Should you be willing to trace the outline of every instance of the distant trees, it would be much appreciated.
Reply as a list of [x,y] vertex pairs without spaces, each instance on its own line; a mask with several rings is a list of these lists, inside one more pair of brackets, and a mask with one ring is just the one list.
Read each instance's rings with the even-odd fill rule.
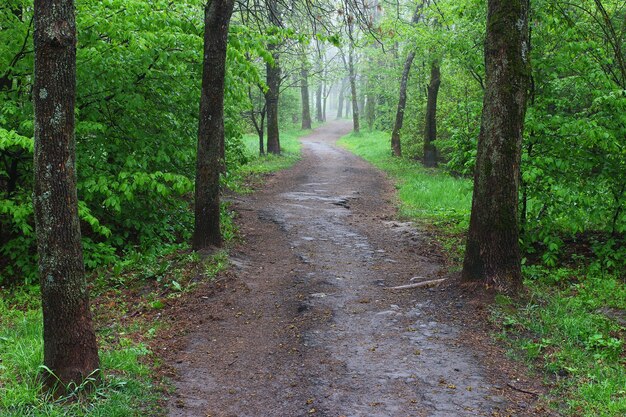
[[36,227],[43,314],[44,364],[48,369],[44,375],[44,383],[62,396],[68,383],[80,384],[88,377],[98,378],[99,359],[85,279],[76,187],[75,122],[76,82],[76,26],[73,0],[36,0],[34,4],[34,29],[35,67],[34,92],[34,214]]
[[528,22],[529,0],[488,0],[487,27],[484,52],[486,73],[483,111],[474,178],[474,187],[471,216],[462,275],[464,281],[476,281],[506,293],[515,293],[522,285],[518,219],[518,204],[522,138],[528,91],[530,84],[530,51]]

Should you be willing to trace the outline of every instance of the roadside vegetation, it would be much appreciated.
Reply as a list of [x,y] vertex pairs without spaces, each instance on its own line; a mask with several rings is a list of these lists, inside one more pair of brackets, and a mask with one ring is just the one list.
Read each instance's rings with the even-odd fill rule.
[[[527,293],[520,298],[497,296],[492,311],[493,324],[498,330],[493,336],[510,347],[510,354],[523,361],[542,375],[552,391],[551,401],[554,409],[572,416],[601,416],[610,417],[626,414],[626,289],[626,282],[622,271],[610,267],[617,261],[614,253],[599,253],[594,257],[588,257],[589,247],[572,244],[563,248],[564,254],[550,262],[554,258],[541,256],[531,246],[526,251],[522,270]],[[453,269],[460,269],[464,246],[463,232],[467,229],[471,205],[471,180],[453,177],[444,169],[426,169],[418,160],[392,157],[389,148],[389,134],[375,131],[344,137],[339,143],[389,174],[398,189],[399,216],[426,226],[432,225],[445,247]]]

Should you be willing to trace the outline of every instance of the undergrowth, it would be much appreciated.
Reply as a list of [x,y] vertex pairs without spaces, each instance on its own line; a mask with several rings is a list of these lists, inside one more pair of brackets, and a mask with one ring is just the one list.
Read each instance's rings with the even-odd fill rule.
[[[547,384],[552,387],[551,401],[555,409],[567,416],[626,416],[626,282],[623,271],[608,268],[607,255],[596,260],[578,256],[578,264],[569,262],[567,267],[557,267],[558,263],[527,265],[523,266],[526,294],[517,300],[499,296],[492,310],[492,319],[499,332],[496,337],[509,348],[512,355],[543,373]],[[471,180],[456,179],[439,170],[425,169],[417,161],[391,157],[388,133],[375,132],[346,136],[339,143],[389,174],[395,180],[398,191],[400,215],[422,224],[432,225],[459,269],[463,254],[463,237],[468,227],[472,187]]]
[[[106,417],[159,416],[165,413],[160,404],[162,387],[151,376],[152,368],[159,363],[146,344],[163,328],[155,319],[167,305],[180,296],[191,291],[201,282],[212,279],[228,266],[228,249],[237,236],[234,214],[226,201],[222,208],[221,222],[225,248],[204,256],[192,252],[187,243],[153,245],[150,250],[130,249],[111,265],[93,270],[88,277],[100,354],[103,380],[92,393],[81,395],[79,401],[56,401],[42,394],[39,374],[46,371],[41,366],[43,359],[42,322],[38,285],[19,285],[12,289],[1,287],[0,300],[0,416],[5,417],[48,417],[73,416]],[[287,168],[298,160],[300,148],[298,138],[307,132],[292,128],[281,132],[282,155],[258,156],[255,136],[249,135],[244,138],[247,150],[247,163],[229,172],[223,184],[232,192],[243,193],[250,192],[253,185],[258,183],[263,174]]]

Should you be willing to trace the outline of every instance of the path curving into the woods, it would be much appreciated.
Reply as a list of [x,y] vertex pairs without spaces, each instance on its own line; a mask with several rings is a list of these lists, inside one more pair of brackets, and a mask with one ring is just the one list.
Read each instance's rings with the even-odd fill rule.
[[233,253],[232,268],[214,284],[206,285],[169,311],[176,335],[161,348],[163,357],[173,365],[175,390],[167,402],[169,416],[251,416],[474,416],[543,415],[532,403],[537,397],[510,387],[527,384],[483,335],[475,335],[457,317],[481,311],[457,295],[453,296],[441,288],[388,291],[385,287],[409,283],[411,278],[433,279],[445,276],[441,258],[427,234],[395,219],[393,186],[383,174],[368,163],[335,145],[337,139],[351,130],[350,121],[328,123],[303,139],[303,159],[292,168],[272,176],[262,190],[234,201],[245,242]]

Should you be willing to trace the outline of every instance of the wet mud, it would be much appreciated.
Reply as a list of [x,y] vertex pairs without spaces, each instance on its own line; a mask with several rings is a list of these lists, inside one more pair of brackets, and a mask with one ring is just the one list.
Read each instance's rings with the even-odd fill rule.
[[502,352],[482,348],[480,343],[467,344],[467,330],[458,316],[467,315],[465,298],[442,296],[445,289],[429,288],[394,291],[388,287],[448,276],[440,255],[428,234],[410,223],[396,220],[394,190],[389,180],[371,165],[335,145],[336,140],[352,128],[348,122],[334,122],[321,127],[303,139],[303,159],[291,169],[272,176],[262,191],[234,201],[245,242],[233,252],[232,269],[214,285],[207,285],[173,310],[175,325],[184,329],[165,349],[164,357],[173,364],[175,390],[167,404],[170,417],[195,416],[480,416],[539,415],[533,398],[506,395],[506,383],[512,374],[494,368],[503,363],[490,357]]

